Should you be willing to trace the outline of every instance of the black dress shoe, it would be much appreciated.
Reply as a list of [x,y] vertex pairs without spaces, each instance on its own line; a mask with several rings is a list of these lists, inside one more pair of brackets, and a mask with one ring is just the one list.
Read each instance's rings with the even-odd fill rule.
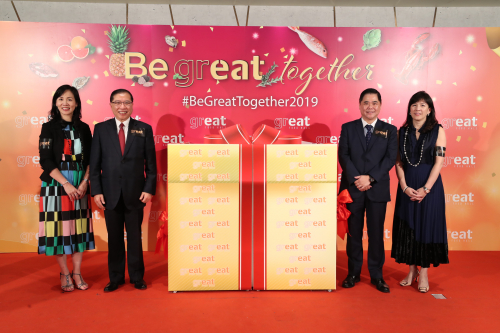
[[143,290],[147,289],[147,286],[144,280],[134,281],[135,280],[130,280],[130,283],[133,284],[136,289]]
[[342,287],[345,288],[351,288],[355,286],[355,282],[356,283],[360,282],[360,276],[358,275],[356,276],[352,275],[348,275],[344,281],[343,280]]
[[119,285],[123,285],[125,282],[126,281],[122,281],[118,282],[109,282],[104,289],[104,292],[111,292],[116,290],[117,288],[118,290]]
[[388,286],[382,278],[378,279],[372,278],[371,281],[371,283],[375,285],[377,290],[384,293],[390,293],[390,290]]

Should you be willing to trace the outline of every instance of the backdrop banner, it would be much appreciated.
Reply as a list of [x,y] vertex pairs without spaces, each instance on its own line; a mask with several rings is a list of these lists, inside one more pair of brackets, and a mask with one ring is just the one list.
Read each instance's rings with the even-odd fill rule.
[[[437,116],[447,135],[447,154],[442,172],[446,195],[449,250],[500,250],[499,204],[500,119],[495,112],[500,72],[500,28],[379,28],[237,27],[119,25],[10,22],[0,22],[2,77],[0,93],[0,202],[2,213],[0,228],[0,252],[37,252],[40,173],[38,141],[42,123],[46,122],[54,91],[62,84],[71,84],[78,88],[82,102],[83,120],[91,126],[113,117],[109,104],[109,95],[115,88],[129,89],[134,97],[134,117],[153,125],[158,162],[157,195],[146,207],[143,228],[143,248],[154,251],[158,231],[163,222],[158,216],[166,210],[168,150],[169,144],[203,143],[207,137],[238,123],[251,134],[264,124],[286,135],[301,136],[303,143],[322,144],[338,144],[341,124],[359,118],[358,99],[362,90],[373,86],[382,93],[382,110],[378,118],[400,127],[406,119],[408,99],[417,91],[426,90],[434,100]],[[107,236],[103,213],[96,206],[92,207],[96,248],[100,251],[107,251]],[[392,223],[397,180],[393,169],[391,173],[392,200],[388,206],[385,227],[385,248],[390,250],[392,242]],[[338,249],[345,249],[345,240],[338,238]]]

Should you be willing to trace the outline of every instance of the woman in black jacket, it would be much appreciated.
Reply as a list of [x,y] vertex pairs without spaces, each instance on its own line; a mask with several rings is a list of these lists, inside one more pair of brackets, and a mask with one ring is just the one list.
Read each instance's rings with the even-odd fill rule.
[[[88,285],[82,278],[80,269],[83,251],[95,249],[90,198],[90,189],[88,184],[89,174],[89,162],[92,136],[89,126],[81,120],[81,103],[77,88],[67,85],[63,85],[57,89],[52,99],[52,106],[49,117],[50,121],[42,125],[39,143],[40,164],[44,172],[40,177],[42,181],[40,197],[39,241],[38,254],[55,255],[61,270],[60,276],[62,291],[69,292],[74,290],[73,278],[77,289],[84,290],[88,289]],[[67,265],[67,255],[71,255],[73,263],[73,271],[70,275]]]

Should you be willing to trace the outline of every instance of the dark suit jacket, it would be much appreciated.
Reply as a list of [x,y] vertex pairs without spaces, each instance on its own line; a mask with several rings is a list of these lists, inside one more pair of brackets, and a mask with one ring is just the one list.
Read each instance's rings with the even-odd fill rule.
[[[339,142],[339,161],[342,168],[342,175],[340,187],[340,192],[347,188],[353,200],[362,196],[362,192],[358,190],[354,183],[356,179],[353,177],[361,175],[369,175],[376,180],[372,184],[372,188],[365,192],[369,200],[376,202],[387,202],[391,200],[390,195],[390,179],[389,172],[395,164],[397,155],[398,142],[397,141],[397,128],[394,126],[378,119],[376,124],[368,147],[366,147],[366,141],[363,127],[361,119],[342,124],[341,134]],[[387,138],[382,132],[387,132]]]
[[113,209],[117,204],[121,194],[123,194],[124,203],[128,209],[140,209],[146,205],[139,200],[142,191],[154,195],[156,190],[156,156],[153,132],[151,126],[145,123],[131,118],[129,125],[124,153],[122,157],[116,126],[115,118],[95,125],[90,164],[91,195],[103,194],[107,209]]
[[[39,144],[40,164],[43,171],[40,177],[41,180],[49,183],[53,180],[50,174],[55,168],[59,169],[61,165],[62,157],[64,150],[64,137],[61,122],[52,120],[42,125],[41,133],[39,139]],[[92,135],[89,126],[85,123],[79,120],[76,120],[73,125],[75,129],[79,134],[82,145],[82,150],[83,158],[82,163],[85,171],[89,164],[91,152]]]

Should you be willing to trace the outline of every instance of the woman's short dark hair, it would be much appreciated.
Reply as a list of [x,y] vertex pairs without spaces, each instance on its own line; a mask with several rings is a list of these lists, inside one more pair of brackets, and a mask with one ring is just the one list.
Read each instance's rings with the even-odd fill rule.
[[419,91],[412,96],[409,101],[407,111],[407,115],[406,120],[402,127],[412,126],[411,107],[414,104],[420,101],[423,101],[429,106],[430,112],[429,116],[426,117],[426,122],[422,126],[419,133],[426,133],[431,131],[438,122],[436,118],[435,110],[434,106],[433,101],[429,94],[424,91]]
[[370,94],[376,94],[380,103],[382,103],[381,95],[379,91],[373,88],[369,88],[367,89],[366,89],[360,94],[359,103],[361,103],[365,95]]
[[52,99],[52,106],[49,115],[50,120],[58,121],[61,120],[61,115],[59,110],[56,105],[57,99],[63,95],[66,91],[70,91],[73,95],[77,106],[76,106],[72,116],[72,121],[79,120],[82,118],[81,107],[81,102],[78,90],[74,87],[66,84],[59,87],[55,92]]
[[133,97],[129,90],[123,89],[117,89],[112,92],[110,96],[110,102],[113,102],[114,97],[116,94],[127,93],[130,95],[131,102],[133,102]]

